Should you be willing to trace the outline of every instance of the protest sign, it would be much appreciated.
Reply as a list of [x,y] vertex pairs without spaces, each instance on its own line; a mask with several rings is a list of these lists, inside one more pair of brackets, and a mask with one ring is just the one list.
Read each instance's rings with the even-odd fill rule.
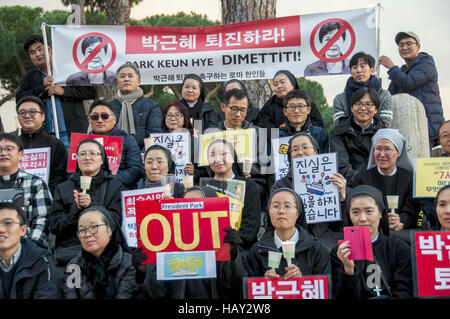
[[289,137],[285,137],[271,140],[272,148],[272,161],[275,167],[276,181],[284,177],[288,174],[290,168],[290,164],[288,160],[287,152],[292,136],[287,136]]
[[[77,78],[88,78],[88,74],[100,74],[104,72],[115,72],[120,65],[126,62],[132,63],[139,68],[141,75],[141,84],[166,84],[181,83],[185,75],[189,73],[199,74],[205,82],[227,81],[233,78],[243,80],[271,79],[278,70],[283,69],[290,70],[296,76],[328,74],[327,63],[341,63],[343,67],[329,74],[349,73],[348,64],[349,57],[356,52],[363,51],[373,56],[377,57],[377,6],[370,8],[292,16],[212,26],[182,28],[129,26],[81,26],[51,25],[54,77],[56,83],[65,83],[70,76]],[[334,24],[340,27],[333,38],[324,37],[324,30]],[[93,51],[82,49],[92,42]]]
[[44,147],[42,148],[36,148],[24,149],[22,158],[19,164],[19,167],[28,173],[37,176],[41,178],[48,184],[49,177],[50,161],[50,147]]
[[128,247],[137,247],[136,219],[136,210],[135,205],[136,201],[140,201],[159,200],[164,199],[165,191],[163,187],[156,187],[152,188],[148,188],[135,190],[123,191],[121,193],[122,201],[122,231],[125,236],[127,243]]
[[314,156],[303,157],[292,159],[293,163],[293,177],[294,189],[301,197],[303,201],[307,224],[315,223],[337,221],[341,220],[340,202],[338,188],[331,182],[330,177],[337,172],[337,166],[336,153],[327,153]]
[[72,133],[71,138],[69,152],[68,166],[67,171],[70,172],[75,172],[76,168],[77,155],[76,151],[78,146],[80,142],[86,139],[95,139],[99,140],[104,147],[106,154],[108,158],[109,167],[113,175],[115,175],[119,168],[121,159],[123,143],[123,137],[110,136],[96,135],[90,134]]
[[416,167],[414,171],[413,188],[413,197],[435,197],[440,188],[450,184],[450,157],[441,157],[437,158],[417,158]]
[[229,198],[188,198],[186,199],[167,199],[159,201],[139,201],[135,202],[138,239],[138,247],[143,247],[143,252],[147,254],[148,258],[144,263],[154,264],[156,260],[156,253],[163,252],[204,251],[214,250],[218,261],[229,261],[229,244],[224,244],[223,239],[227,233],[222,230],[230,227],[229,214]]
[[231,179],[225,180],[217,180],[214,178],[201,177],[199,181],[199,186],[208,186],[214,189],[217,193],[219,197],[225,196],[229,198],[230,208],[230,223],[231,227],[238,231],[240,229],[242,217],[242,212],[244,204],[245,196],[245,188],[246,184],[245,181]]
[[183,176],[187,176],[185,175],[184,168],[187,163],[191,161],[191,148],[190,144],[191,140],[191,136],[189,132],[182,132],[178,133],[154,133],[150,134],[150,145],[159,145],[164,147],[171,151],[172,156],[174,161],[176,165],[175,170],[176,182],[183,183]]
[[244,278],[244,299],[329,299],[328,286],[328,277],[324,275],[322,276],[313,276],[287,279],[281,278]]
[[416,297],[450,297],[450,232],[428,231],[418,231],[410,234],[412,234],[412,257],[413,269],[414,291]]
[[239,130],[232,130],[220,131],[212,133],[202,134],[200,138],[199,166],[205,166],[209,165],[208,160],[208,147],[211,142],[215,140],[222,139],[227,141],[234,145],[237,155],[239,164],[243,162],[245,158],[252,159],[254,163],[256,160],[256,133],[254,129],[241,129]]

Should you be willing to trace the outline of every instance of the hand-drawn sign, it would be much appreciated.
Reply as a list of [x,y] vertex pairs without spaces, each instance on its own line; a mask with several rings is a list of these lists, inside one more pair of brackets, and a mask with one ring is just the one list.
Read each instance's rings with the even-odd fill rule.
[[[79,37],[75,42],[72,49],[73,59],[78,68],[82,71],[87,73],[94,74],[100,73],[106,70],[114,63],[116,56],[116,48],[115,44],[112,39],[102,33],[92,32],[93,33],[88,33]],[[77,49],[80,42],[84,39],[88,37],[92,37],[93,36],[100,37],[104,39],[104,41],[100,42],[90,54],[81,62],[78,58]],[[99,69],[88,69],[87,66],[96,55],[109,43],[111,47],[111,59],[108,64],[103,67]]]
[[[342,19],[336,18],[331,18],[323,21],[316,26],[313,30],[311,34],[310,41],[310,46],[312,51],[320,60],[331,63],[343,61],[345,59],[350,55],[353,50],[355,46],[356,39],[354,30],[348,22]],[[317,32],[322,25],[333,22],[337,22],[341,24],[341,27],[333,36],[324,46],[320,51],[317,51],[314,40]],[[346,53],[341,56],[337,58],[326,58],[324,55],[329,49],[342,35],[342,34],[348,30],[350,32],[351,40],[350,46]]]

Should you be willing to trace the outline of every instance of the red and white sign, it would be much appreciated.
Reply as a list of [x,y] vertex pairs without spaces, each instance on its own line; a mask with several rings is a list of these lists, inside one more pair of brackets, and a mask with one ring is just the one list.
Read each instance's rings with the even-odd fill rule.
[[50,159],[50,147],[46,147],[42,148],[38,148],[24,149],[22,158],[20,164],[19,162],[19,167],[28,173],[37,176],[41,178],[48,184],[49,177]]
[[450,296],[450,232],[415,232],[413,249],[415,262],[413,262],[415,274],[415,293],[416,297],[431,297]]
[[309,277],[292,278],[288,280],[281,278],[272,279],[270,278],[248,278],[248,299],[328,299],[328,280],[327,276],[313,276]]
[[123,137],[107,136],[90,134],[72,133],[71,138],[69,152],[68,168],[67,169],[68,172],[75,172],[76,168],[77,154],[77,148],[80,142],[86,139],[101,139],[103,143],[108,160],[110,170],[113,175],[116,174],[120,165],[123,143]]

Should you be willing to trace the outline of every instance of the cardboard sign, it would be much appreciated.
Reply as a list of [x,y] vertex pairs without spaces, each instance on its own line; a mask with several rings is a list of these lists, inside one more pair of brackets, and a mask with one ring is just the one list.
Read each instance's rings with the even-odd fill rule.
[[26,172],[41,178],[48,184],[49,179],[50,161],[50,147],[45,147],[43,148],[32,148],[23,150],[23,156],[19,164],[19,168],[23,169]]
[[163,252],[204,251],[214,250],[216,253],[216,260],[221,261],[225,261],[230,259],[229,250],[229,244],[224,244],[223,239],[227,233],[221,229],[230,228],[229,213],[229,200],[225,197],[220,198],[167,199],[159,201],[148,201],[136,202],[136,213],[138,240],[138,247],[143,247],[143,252],[147,253],[148,259],[144,262],[154,264],[156,261],[156,253]]
[[287,136],[289,137],[284,137],[276,139],[271,139],[272,149],[272,161],[275,167],[276,181],[282,178],[288,174],[290,167],[290,162],[289,164],[287,153],[292,136]]
[[415,284],[414,287],[415,297],[450,297],[450,232],[442,232],[436,231],[426,232],[416,231],[412,237],[412,254],[413,270],[414,274],[413,279]]
[[103,145],[105,149],[106,154],[108,158],[109,167],[113,175],[115,175],[119,168],[121,159],[123,143],[123,137],[108,136],[88,134],[72,133],[71,138],[69,152],[68,166],[67,171],[70,172],[75,172],[76,168],[77,155],[76,151],[78,146],[80,142],[86,139],[101,139]]
[[417,158],[416,167],[414,171],[413,188],[413,197],[435,197],[437,193],[442,187],[450,184],[450,157],[441,157],[437,158]]
[[314,156],[310,156],[293,159],[293,182],[295,191],[301,196],[304,206],[307,224],[324,222],[341,221],[340,201],[338,187],[331,182],[330,177],[337,172],[337,166],[336,153],[326,153]]
[[294,278],[287,280],[280,278],[273,279],[271,278],[245,278],[248,280],[244,280],[244,289],[245,299],[328,299],[328,276],[311,276],[309,277]]

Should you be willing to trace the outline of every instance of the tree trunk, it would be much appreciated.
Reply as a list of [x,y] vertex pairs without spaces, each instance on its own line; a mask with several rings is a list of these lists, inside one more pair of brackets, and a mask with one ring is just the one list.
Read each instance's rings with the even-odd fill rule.
[[[244,22],[263,19],[276,18],[276,0],[221,0],[222,23],[226,24]],[[268,80],[252,80],[250,81],[245,81],[246,88],[247,88],[252,105],[261,108],[267,100],[273,93]]]
[[[78,22],[82,25],[84,25],[86,24],[86,20],[84,8],[85,0],[72,0],[70,1],[71,5],[78,5],[80,8],[79,12],[80,16],[80,22]],[[75,11],[76,13],[78,12],[76,11]]]

